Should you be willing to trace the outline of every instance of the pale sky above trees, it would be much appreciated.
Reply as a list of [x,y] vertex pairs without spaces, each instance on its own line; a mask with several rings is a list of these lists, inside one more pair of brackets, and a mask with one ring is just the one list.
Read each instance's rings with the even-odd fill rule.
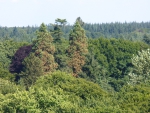
[[34,25],[38,25],[39,26],[43,21],[45,24],[54,23],[56,18],[60,18],[65,19],[71,24],[74,24],[76,18],[80,16],[84,22],[91,23],[104,23],[109,22],[107,23],[114,22],[130,22],[134,21],[139,22],[145,21],[144,22],[150,21],[150,10],[149,3],[150,5],[150,0],[0,0],[0,26],[6,26],[10,27],[15,26],[26,26],[30,25],[30,26]]

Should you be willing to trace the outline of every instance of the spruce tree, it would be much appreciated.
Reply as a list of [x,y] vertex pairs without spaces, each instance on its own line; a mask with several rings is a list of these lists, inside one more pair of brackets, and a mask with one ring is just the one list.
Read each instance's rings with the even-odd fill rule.
[[59,42],[61,42],[61,38],[63,37],[63,33],[59,25],[53,25],[54,29],[55,30],[51,30],[51,33],[54,38],[54,43]]
[[68,49],[68,54],[70,58],[69,63],[68,63],[71,68],[72,68],[73,74],[73,75],[77,77],[80,72],[82,72],[82,70],[81,70],[83,65],[85,64],[85,54],[89,53],[88,52],[88,48],[87,50],[88,45],[87,44],[87,40],[84,29],[81,27],[78,21],[77,20],[74,26],[73,25],[73,29],[70,33],[69,38],[69,43],[70,45]]
[[53,55],[55,51],[55,46],[52,44],[53,40],[52,36],[51,36],[50,32],[47,31],[47,28],[44,23],[42,23],[39,29],[39,31],[37,31],[37,38],[33,43],[33,47],[32,47],[34,54],[35,52],[35,56],[37,56],[42,62],[42,69],[44,73],[46,73],[53,72],[57,67],[57,63],[55,63],[54,57]]
[[76,23],[78,21],[81,27],[83,27],[85,23],[84,23],[80,17],[79,16],[76,20]]
[[58,66],[58,68],[56,69],[66,72],[70,72],[70,68],[68,66],[67,62],[66,62],[68,59],[66,52],[67,48],[68,50],[69,41],[64,38],[63,35],[64,35],[63,30],[63,26],[64,28],[66,21],[67,23],[66,19],[61,19],[57,18],[55,21],[56,24],[50,24],[53,26],[53,30],[50,30],[52,35],[54,39],[54,41],[53,41],[55,45],[56,50],[54,54],[55,61],[57,62]]

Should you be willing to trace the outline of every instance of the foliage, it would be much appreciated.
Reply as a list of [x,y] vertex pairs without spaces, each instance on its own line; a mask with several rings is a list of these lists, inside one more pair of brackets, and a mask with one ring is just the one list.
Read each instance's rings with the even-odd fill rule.
[[41,67],[42,65],[42,63],[40,59],[33,54],[35,53],[31,53],[29,56],[24,59],[22,65],[23,63],[23,68],[20,74],[19,75],[23,80],[24,84],[27,88],[31,85],[34,84],[37,78],[38,77],[42,75],[43,75],[43,71]]
[[12,75],[9,71],[9,70],[3,68],[2,64],[0,62],[0,78],[7,80],[13,81],[14,79],[14,75]]
[[61,42],[61,40],[63,33],[59,25],[52,25],[54,26],[54,30],[51,30],[51,33],[54,38],[54,42]]
[[11,61],[12,60],[15,53],[18,49],[19,48],[22,46],[24,46],[28,44],[29,43],[23,42],[16,42],[13,40],[4,40],[6,41],[1,41],[0,44],[0,61],[2,65],[3,68],[8,70],[10,65]]
[[[101,89],[98,85],[79,78],[75,78],[69,74],[64,73],[59,71],[49,75],[43,76],[38,79],[35,85],[31,86],[31,88],[29,88],[29,91],[21,90],[23,91],[17,91],[14,93],[6,94],[5,96],[1,94],[0,99],[0,111],[3,112],[13,113],[18,112],[34,112],[38,113],[43,112],[50,112],[67,113],[74,112],[72,113],[81,112],[104,112],[105,110],[110,111],[117,111],[120,109],[116,107],[111,107],[111,104],[106,106],[107,103],[110,98],[108,96],[106,92]],[[109,98],[108,100],[105,98]]]
[[14,113],[20,113],[18,112],[25,113],[38,113],[42,112],[38,109],[37,108],[38,104],[34,98],[33,94],[32,96],[30,92],[24,91],[16,91],[16,93],[12,94],[8,94],[5,96],[4,97],[1,93],[0,101],[1,99],[0,104],[0,110],[1,112]]
[[[89,77],[94,80],[97,81],[95,80],[99,78],[100,75],[100,78],[107,78],[109,84],[111,84],[118,92],[119,87],[121,88],[126,82],[126,77],[130,71],[132,66],[133,66],[132,63],[131,59],[133,55],[133,54],[137,54],[139,50],[143,49],[147,49],[149,46],[141,42],[132,42],[127,40],[121,39],[111,39],[100,38],[96,39],[89,39],[89,44],[88,42],[89,48],[88,46],[89,51],[93,58],[90,60],[91,58],[88,57],[88,60],[85,62],[89,64],[84,65],[87,67],[83,67],[83,72],[85,76],[84,78]],[[101,72],[98,70],[96,71],[96,67],[93,66],[97,64],[96,63],[96,62],[98,63],[97,66],[101,67]],[[94,70],[97,72],[93,72],[95,77],[93,79],[93,74],[89,75],[91,74],[87,71],[91,71]],[[120,82],[118,82],[116,81],[120,79],[121,79]],[[95,62],[94,65],[93,64],[93,62]],[[90,62],[88,61],[89,59],[90,61]]]
[[[63,72],[58,71],[44,76],[39,77],[35,84],[30,87],[28,91],[21,89],[17,86],[9,83],[9,85],[8,86],[8,81],[4,81],[0,82],[1,84],[2,82],[6,90],[0,93],[0,112],[14,113],[18,112],[29,113],[41,113],[45,112],[60,113],[71,113],[69,112],[76,113],[89,113],[93,112],[95,113],[116,112],[120,113],[129,112],[150,112],[149,104],[150,92],[149,86],[150,84],[145,85],[143,84],[134,86],[128,85],[123,87],[118,93],[114,94],[115,93],[109,94],[103,90],[96,84],[80,78],[76,78],[70,75]],[[10,84],[12,87],[11,91],[6,88],[10,88]],[[0,91],[2,91],[1,88]]]
[[5,79],[0,78],[0,94],[7,95],[5,94],[14,93],[17,91],[20,91],[24,89],[23,87],[19,86],[16,85],[8,80],[3,80]]
[[118,93],[118,97],[117,99],[119,100],[118,103],[122,109],[123,112],[128,112],[133,113],[135,112],[140,113],[145,112],[143,113],[150,112],[150,107],[149,103],[150,99],[150,85],[147,85],[141,84],[139,85],[134,85],[136,86],[128,85],[122,88],[120,92]]
[[69,65],[72,69],[73,73],[74,76],[78,76],[78,75],[81,71],[82,66],[85,64],[85,56],[84,56],[87,52],[88,54],[87,44],[87,40],[85,34],[84,29],[82,29],[79,23],[77,22],[79,21],[77,21],[74,26],[72,31],[70,33],[69,38],[69,42],[70,46],[68,48],[68,54],[70,58]]
[[[69,74],[67,74],[63,72],[58,71],[53,73],[52,72],[51,76],[47,75],[48,76],[44,76],[39,79],[38,80],[36,83],[38,85],[34,85],[38,88],[41,86],[45,86],[42,88],[46,88],[46,89],[50,87],[60,88],[64,90],[62,91],[70,92],[74,93],[76,95],[81,97],[79,98],[87,99],[91,97],[92,96],[96,98],[96,97],[100,98],[102,95],[106,95],[106,93],[100,89],[100,87],[98,85],[80,78],[75,78],[73,77]],[[80,87],[77,86],[81,85],[80,86]],[[80,88],[83,87],[85,88]],[[98,89],[100,90],[97,90]]]
[[66,19],[61,19],[57,18],[55,21],[56,24],[52,24],[54,28],[53,30],[50,30],[53,37],[54,37],[54,41],[53,42],[55,46],[56,50],[54,54],[54,56],[55,60],[58,65],[57,70],[65,71],[66,72],[70,72],[70,68],[68,66],[67,62],[66,62],[68,59],[66,52],[67,49],[69,45],[69,41],[63,37],[63,28],[64,28],[66,23],[67,23]]
[[148,44],[150,44],[150,38],[146,33],[143,37],[143,41]]
[[139,51],[137,55],[133,55],[132,61],[133,67],[134,65],[132,72],[129,73],[130,81],[131,83],[135,84],[141,82],[147,82],[147,80],[150,80],[150,50],[148,49],[146,50],[142,50],[141,52]]
[[32,45],[27,45],[29,46],[24,46],[19,48],[14,55],[13,60],[12,58],[12,62],[10,66],[10,69],[9,69],[11,73],[20,73],[21,72],[24,65],[22,63],[25,57],[27,57],[30,53],[32,49]]
[[39,58],[42,62],[42,69],[44,73],[53,72],[57,67],[57,63],[55,63],[53,55],[55,51],[55,48],[53,44],[52,43],[53,39],[49,32],[48,32],[44,23],[42,23],[39,29],[39,31],[37,31],[37,38],[38,39],[34,40],[32,50],[35,54],[35,56]]
[[69,45],[69,41],[64,38],[61,38],[61,42],[57,41],[58,42],[54,42],[56,50],[54,54],[55,61],[57,62],[58,66],[57,70],[60,70],[66,72],[71,72],[71,70],[68,65],[67,60],[69,59],[66,52]]
[[81,17],[78,17],[76,20],[76,22],[79,22],[80,26],[83,27],[85,23],[82,21]]
[[[0,112],[5,113],[73,113],[118,113],[131,113],[138,112],[136,113],[150,112],[150,103],[149,105],[150,98],[149,61],[149,44],[150,31],[149,28],[149,22],[145,23],[138,23],[134,22],[130,23],[116,23],[88,24],[83,22],[79,16],[69,35],[69,41],[67,40],[69,31],[72,27],[71,25],[66,25],[66,19],[56,19],[56,26],[46,25],[43,22],[40,27],[19,27],[5,28],[0,27],[0,35],[1,39],[0,46]],[[18,73],[16,78],[18,77],[22,78],[16,84],[12,82],[15,76],[8,71],[9,65],[11,73]],[[86,39],[85,32],[88,37],[96,38],[101,36],[108,38]],[[32,44],[18,41],[26,41],[31,43],[33,38],[35,39]],[[71,70],[73,71],[75,76],[80,75],[77,77],[71,76]],[[54,72],[58,63],[58,71]],[[52,30],[53,28],[53,32],[49,33],[48,30]],[[39,28],[39,30],[35,33],[35,31]],[[114,37],[120,39],[109,38]],[[12,38],[15,40],[8,40]],[[146,42],[144,44],[140,41]],[[54,42],[52,37],[52,36],[54,37]],[[69,72],[70,74],[64,73]],[[84,29],[80,27],[84,27]]]
[[[41,92],[40,90],[40,95],[37,97],[40,102],[40,106],[42,106],[42,110],[46,112],[48,112],[49,108],[48,110],[49,107],[56,112],[60,113],[63,112],[74,112],[72,113],[81,112],[104,112],[105,110],[112,111],[111,105],[107,105],[107,107],[105,106],[109,99],[110,99],[106,92],[101,89],[98,85],[80,78],[75,78],[69,74],[67,74],[63,72],[58,71],[56,72],[55,72],[50,75],[43,76],[38,79],[34,87],[36,91],[37,91],[42,88],[43,91],[46,91],[43,96],[42,90]],[[53,92],[54,93],[45,93],[48,91],[55,91],[55,93]],[[114,111],[118,111],[116,106],[115,109]],[[51,98],[49,95],[50,94],[53,96]],[[108,99],[108,100],[106,99],[107,97]]]
[[[86,36],[92,38],[97,38],[102,37],[111,38],[111,37],[128,39],[133,41],[142,40],[143,40],[143,36],[146,34],[149,38],[150,34],[150,22],[143,22],[139,23],[135,22],[126,23],[128,22],[121,23],[117,22],[113,23],[113,22],[111,23],[84,23],[84,26],[80,25],[85,29],[86,33]],[[40,29],[39,28],[39,26],[28,26],[26,27],[0,27],[0,39],[4,40],[7,39],[13,39],[18,42],[26,41],[31,43],[33,39],[36,39],[36,30]],[[66,23],[66,19],[61,19],[59,18],[54,21],[59,21],[55,23],[62,26],[62,30],[64,34],[64,37],[68,39],[68,35],[73,26],[68,24],[67,26]],[[47,24],[48,30],[53,29],[53,26],[49,24],[48,26]],[[81,20],[80,16],[76,19]],[[83,22],[82,20],[81,22]],[[80,24],[80,21],[79,22]]]
[[90,52],[86,55],[86,59],[85,63],[86,62],[84,66],[82,67],[82,71],[79,75],[79,77],[84,78],[91,81],[95,83],[97,83],[104,89],[111,92],[113,91],[113,89],[109,84],[109,79],[111,78],[108,78],[108,71],[104,66],[100,65],[92,52],[93,51],[88,51]]

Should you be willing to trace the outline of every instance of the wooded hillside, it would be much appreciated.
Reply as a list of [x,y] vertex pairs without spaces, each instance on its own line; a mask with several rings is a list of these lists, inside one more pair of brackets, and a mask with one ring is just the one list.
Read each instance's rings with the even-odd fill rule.
[[39,27],[35,26],[6,28],[8,27],[0,27],[0,102],[0,112],[5,113],[107,113],[146,113],[150,112],[150,44],[150,23],[146,22],[136,23],[137,22],[127,23],[112,23],[94,24],[84,23],[79,16],[76,20],[74,25],[67,25],[67,19],[56,19],[54,24],[45,25],[43,22]]

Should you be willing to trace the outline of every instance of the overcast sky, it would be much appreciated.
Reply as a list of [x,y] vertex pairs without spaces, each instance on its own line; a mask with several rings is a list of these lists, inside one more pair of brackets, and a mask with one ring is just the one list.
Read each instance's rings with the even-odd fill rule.
[[139,22],[145,21],[144,22],[150,21],[150,0],[0,0],[0,26],[9,26],[7,27],[18,26],[37,25],[39,26],[43,21],[45,24],[54,23],[56,18],[66,19],[71,25],[75,22],[76,18],[80,16],[84,22],[91,23],[97,23],[124,22],[130,22],[134,21]]

